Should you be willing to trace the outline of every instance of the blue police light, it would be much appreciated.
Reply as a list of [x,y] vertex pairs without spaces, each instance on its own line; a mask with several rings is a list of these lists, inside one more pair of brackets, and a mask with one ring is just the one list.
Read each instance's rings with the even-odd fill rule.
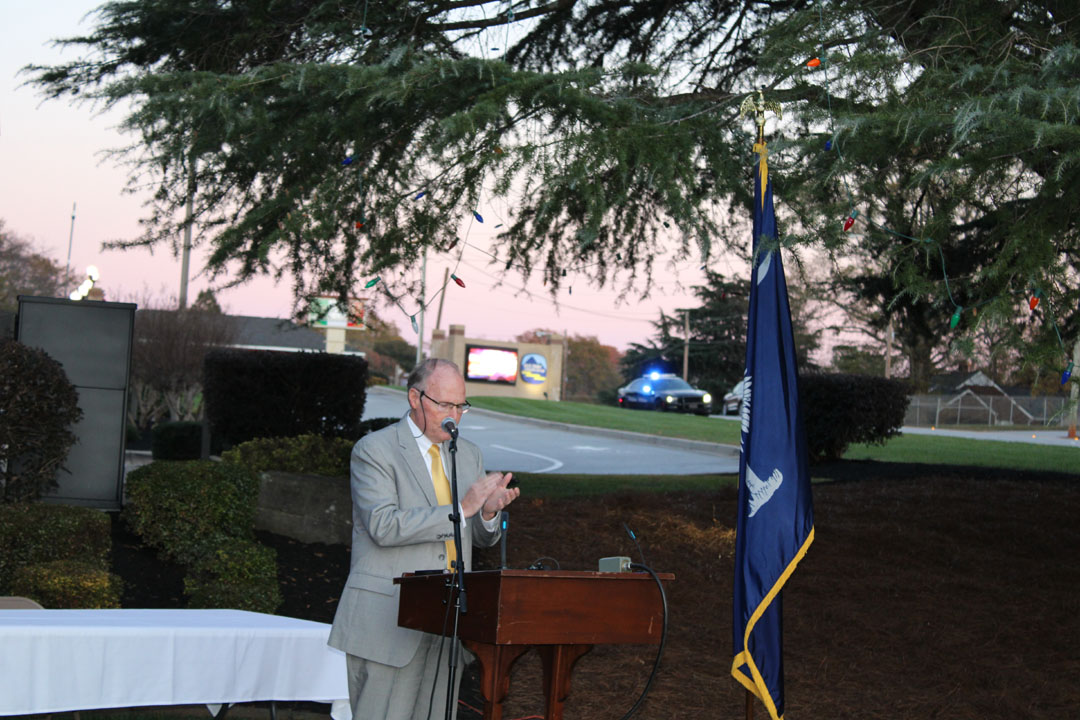
[[645,384],[642,389],[644,393],[651,394],[652,392],[652,386]]
[[649,375],[650,379],[655,381],[655,380],[659,379],[660,375],[661,374],[657,371],[652,371]]

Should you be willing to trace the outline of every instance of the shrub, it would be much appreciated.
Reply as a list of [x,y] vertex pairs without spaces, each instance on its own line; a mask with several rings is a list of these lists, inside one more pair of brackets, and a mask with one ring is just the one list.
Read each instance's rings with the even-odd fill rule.
[[[333,477],[348,476],[352,448],[356,442],[352,439],[328,438],[310,434],[289,438],[261,438],[245,442],[222,454],[222,461],[238,464],[256,473],[272,470],[300,474],[312,474]],[[359,423],[360,437],[398,422],[398,418],[374,418]]]
[[97,608],[119,608],[123,581],[119,577],[105,570],[74,559],[67,559],[24,566],[15,571],[12,583],[12,594],[29,597],[48,609]]
[[191,460],[200,459],[201,455],[203,423],[190,421],[180,422],[162,422],[152,428],[152,457],[156,460]]
[[105,514],[95,509],[43,503],[22,503],[10,505],[0,505],[0,594],[10,594],[12,579],[16,570],[24,566],[60,560],[76,560],[93,567],[106,569],[111,548],[110,518]]
[[272,614],[282,602],[277,576],[276,557],[274,550],[249,540],[233,538],[224,542],[194,564],[184,581],[185,594],[189,597],[189,606],[196,608],[232,608]]
[[360,432],[357,439],[369,433],[374,432],[399,422],[402,418],[390,417],[383,417],[381,418],[373,418],[359,422],[359,428]]
[[255,473],[272,470],[302,474],[314,474],[334,477],[348,475],[351,451],[355,441],[338,438],[326,438],[311,434],[290,438],[263,438],[247,441],[222,454],[223,462],[236,463]]
[[131,528],[148,545],[155,548],[166,558],[184,565],[190,565],[222,542],[225,537],[252,537],[259,487],[257,478],[244,467],[236,464],[199,460],[182,462],[170,461],[157,461],[131,471],[127,479],[128,503],[123,513]]
[[216,349],[207,353],[204,366],[204,392],[207,416],[211,421],[213,430],[229,447],[255,438],[292,437],[307,434],[355,439],[359,436],[358,425],[362,416],[366,393],[367,363],[360,357],[319,353],[297,353],[226,349]]
[[809,458],[812,463],[840,459],[851,443],[868,443],[883,444],[889,438],[898,434],[903,422],[909,400],[907,384],[901,381],[876,377],[842,374],[806,374],[799,377],[800,404],[806,428]]
[[0,500],[7,503],[34,500],[58,487],[56,476],[76,438],[69,428],[83,417],[78,404],[78,395],[60,364],[42,350],[9,339],[0,341],[0,461]]

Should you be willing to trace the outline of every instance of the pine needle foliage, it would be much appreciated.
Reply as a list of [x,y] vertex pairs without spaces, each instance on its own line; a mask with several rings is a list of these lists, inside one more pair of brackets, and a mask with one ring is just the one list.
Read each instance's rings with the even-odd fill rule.
[[[499,267],[526,276],[540,274],[556,292],[568,267],[588,274],[595,283],[648,292],[654,259],[662,253],[707,258],[724,248],[745,246],[753,154],[737,110],[746,93],[762,84],[786,109],[770,140],[784,246],[817,248],[833,255],[838,297],[875,308],[866,330],[880,333],[892,318],[917,383],[985,323],[1032,362],[1059,367],[1080,332],[1076,208],[1080,189],[1080,8],[1068,0],[1001,2],[958,0],[876,1],[594,0],[343,3],[339,0],[116,0],[100,6],[91,33],[60,42],[84,53],[69,64],[26,69],[43,95],[124,108],[133,144],[119,153],[134,164],[133,184],[156,188],[141,236],[116,245],[177,245],[188,195],[195,193],[195,229],[212,250],[209,270],[239,283],[259,274],[293,277],[298,313],[315,294],[350,296],[372,275],[394,296],[411,290],[400,276],[428,249],[449,250],[481,204],[502,197],[511,209],[496,238]],[[1033,287],[1045,298],[1034,315],[1025,308]],[[852,232],[840,228],[853,209],[860,214]],[[949,327],[955,309],[962,309],[957,329]]]
[[[915,380],[925,382],[935,363],[950,354],[971,353],[970,335],[991,326],[999,342],[1022,350],[1027,360],[1059,375],[1080,335],[1080,236],[1074,209],[1080,201],[1080,7],[1067,2],[986,2],[950,0],[943,2],[889,3],[821,2],[810,5],[770,29],[759,71],[788,100],[793,120],[788,140],[777,149],[778,191],[795,238],[819,243],[833,253],[840,269],[833,287],[849,302],[873,306],[872,325],[880,333],[893,318]],[[845,233],[841,225],[854,209],[860,214],[853,230]],[[1043,300],[1034,312],[1027,304],[1037,288]],[[822,67],[808,70],[805,60],[820,56]],[[949,321],[960,308],[958,328]]]
[[402,2],[166,0],[107,1],[96,11],[92,33],[60,42],[83,50],[85,57],[64,65],[26,69],[44,96],[129,108],[123,127],[137,140],[120,154],[135,163],[134,184],[157,188],[140,238],[115,241],[116,246],[178,244],[187,197],[195,191],[195,223],[203,242],[211,244],[210,270],[240,283],[257,274],[291,275],[300,312],[314,294],[353,295],[364,279],[413,265],[426,248],[450,248],[481,200],[510,196],[513,209],[498,238],[500,255],[516,273],[541,274],[555,291],[567,266],[582,268],[600,285],[621,277],[627,288],[648,286],[654,256],[667,252],[705,255],[723,242],[720,206],[745,179],[746,132],[739,129],[734,109],[746,88],[742,75],[760,49],[759,35],[770,19],[800,4],[637,0],[617,4],[563,0],[547,3],[472,0],[468,2]]

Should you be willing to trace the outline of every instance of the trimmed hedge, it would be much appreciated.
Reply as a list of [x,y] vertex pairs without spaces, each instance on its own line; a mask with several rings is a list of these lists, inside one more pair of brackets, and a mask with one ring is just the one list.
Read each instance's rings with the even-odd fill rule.
[[859,443],[884,444],[886,440],[898,434],[902,426],[909,400],[909,386],[903,381],[876,377],[846,374],[804,374],[799,377],[800,406],[806,429],[809,460],[813,463],[840,459],[850,444]]
[[118,576],[100,568],[75,559],[66,559],[20,567],[15,571],[11,587],[12,594],[30,598],[49,609],[102,608],[121,608],[122,581]]
[[0,505],[0,594],[12,594],[11,585],[15,572],[21,567],[61,560],[78,560],[86,565],[104,570],[108,568],[111,539],[110,518],[104,513],[94,509],[51,504],[31,503],[27,504]]
[[291,438],[263,438],[247,441],[222,454],[222,462],[237,464],[255,473],[272,470],[302,474],[313,474],[334,477],[348,474],[353,441],[340,438],[327,438],[309,434]]
[[189,566],[218,546],[228,537],[252,538],[259,488],[258,478],[242,466],[205,460],[191,461],[157,461],[131,471],[127,477],[128,502],[122,514],[133,530],[148,545],[156,549],[166,558]]
[[215,349],[207,353],[204,362],[204,392],[207,416],[211,421],[214,434],[220,437],[226,446],[233,446],[255,438],[293,437],[305,434],[355,439],[360,435],[359,425],[365,403],[368,366],[364,358],[343,355],[226,349]]
[[[355,439],[329,438],[309,434],[288,438],[261,438],[245,442],[222,454],[222,461],[238,464],[253,472],[278,471],[299,474],[310,474],[337,477],[348,476],[352,449],[355,444]],[[398,418],[374,418],[360,423],[361,436],[398,422]]]
[[83,413],[78,404],[78,394],[61,365],[44,351],[13,340],[0,340],[0,453],[0,460],[6,461],[0,465],[0,502],[10,503],[34,500],[57,488],[56,476],[76,439],[70,428],[82,418]]
[[272,614],[282,603],[277,574],[276,553],[273,549],[249,540],[230,538],[193,565],[184,581],[184,590],[189,599],[189,608],[232,608]]
[[177,422],[163,422],[154,426],[152,430],[152,456],[154,460],[195,460],[201,458],[202,434],[203,423],[192,421],[179,421]]
[[380,418],[372,418],[359,423],[360,434],[356,439],[369,433],[377,431],[401,421],[401,417],[382,417]]

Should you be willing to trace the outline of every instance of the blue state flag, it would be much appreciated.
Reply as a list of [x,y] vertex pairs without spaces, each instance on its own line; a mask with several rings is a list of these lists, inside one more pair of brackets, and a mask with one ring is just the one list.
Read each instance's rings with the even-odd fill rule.
[[763,143],[754,146],[760,157],[755,188],[753,232],[753,268],[751,277],[742,422],[733,612],[733,677],[763,702],[773,720],[780,720],[784,713],[781,590],[815,537],[805,434],[798,400],[796,353],[785,279],[777,238],[772,188],[768,180],[767,152]]

